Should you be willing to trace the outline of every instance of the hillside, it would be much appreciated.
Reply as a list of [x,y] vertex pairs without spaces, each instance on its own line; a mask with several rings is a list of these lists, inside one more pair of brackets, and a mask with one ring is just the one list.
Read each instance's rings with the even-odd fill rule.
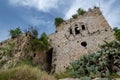
[[30,35],[26,33],[27,34],[24,34],[15,38],[9,40],[3,41],[5,42],[0,43],[1,44],[0,49],[0,58],[1,56],[0,61],[0,67],[3,69],[9,68],[13,66],[14,67],[17,63],[18,62],[20,61],[18,60],[26,60],[31,61],[35,66],[36,64],[40,65],[45,66],[42,68],[47,69],[47,64],[48,66],[47,61],[47,55],[45,51],[36,50],[32,49],[31,48],[32,43],[31,42],[32,36],[30,36]]

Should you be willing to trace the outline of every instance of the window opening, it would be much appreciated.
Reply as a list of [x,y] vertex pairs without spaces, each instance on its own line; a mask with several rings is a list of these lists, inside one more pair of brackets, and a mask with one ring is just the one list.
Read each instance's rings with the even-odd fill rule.
[[82,30],[85,30],[85,25],[82,25]]
[[71,27],[70,29],[70,34],[73,34]]
[[75,32],[76,36],[78,34],[80,34],[80,28],[78,27],[75,28]]

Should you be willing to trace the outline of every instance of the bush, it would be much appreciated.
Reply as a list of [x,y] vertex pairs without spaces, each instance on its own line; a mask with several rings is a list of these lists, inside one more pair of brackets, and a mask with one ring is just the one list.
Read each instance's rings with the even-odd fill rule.
[[77,10],[77,14],[72,15],[72,18],[76,19],[79,15],[85,15],[83,14],[87,12],[86,11],[80,8]]
[[76,14],[72,15],[73,18],[75,19],[79,16]]
[[21,28],[17,28],[13,30],[12,28],[9,32],[9,33],[11,37],[11,38],[15,38],[23,33],[22,32],[20,29]]
[[84,15],[84,14],[86,11],[80,8],[77,10],[78,15]]
[[83,76],[88,76],[93,78],[96,77],[105,77],[110,78],[113,72],[114,73],[117,75],[117,71],[118,73],[120,70],[120,50],[119,52],[120,48],[120,41],[114,41],[112,42],[107,44],[101,47],[101,51],[98,51],[95,53],[90,54],[81,56],[79,59],[72,63],[71,62],[71,66],[70,66],[67,71],[70,75],[71,74],[72,77],[79,78]]
[[32,38],[30,42],[31,42],[31,48],[36,50],[40,50],[43,51],[44,50],[48,50],[50,46],[50,44],[49,44],[47,35],[44,33],[43,33],[39,39],[37,38]]
[[54,21],[55,26],[59,26],[60,24],[64,22],[64,20],[63,19],[59,17],[60,18],[55,18],[55,23]]

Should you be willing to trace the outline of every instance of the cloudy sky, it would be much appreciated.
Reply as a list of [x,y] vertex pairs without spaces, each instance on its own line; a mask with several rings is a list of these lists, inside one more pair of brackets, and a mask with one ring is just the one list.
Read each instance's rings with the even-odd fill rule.
[[[15,29],[16,27],[20,27],[23,31],[29,27],[30,27],[30,25],[36,26],[39,31],[40,35],[42,32],[46,32],[48,34],[53,33],[55,30],[54,22],[54,18],[59,17],[61,17],[65,19],[65,20],[70,18],[76,11],[78,8],[82,8],[86,10],[88,10],[88,8],[92,8],[95,6],[99,6],[99,0],[0,0],[0,41],[2,41],[10,37],[9,34],[9,30],[11,29]],[[100,0],[100,7],[103,14],[107,20],[111,27],[120,27],[120,0]]]

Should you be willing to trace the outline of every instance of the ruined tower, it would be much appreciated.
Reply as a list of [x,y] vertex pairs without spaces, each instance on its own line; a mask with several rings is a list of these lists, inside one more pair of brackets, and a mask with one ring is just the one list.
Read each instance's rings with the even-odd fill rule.
[[77,60],[81,55],[85,55],[86,54],[95,52],[99,50],[100,50],[99,45],[105,44],[105,42],[110,42],[114,40],[115,39],[113,33],[112,29],[111,28],[105,19],[98,7],[93,8],[95,9],[90,9],[83,15],[77,16],[79,17],[75,19],[71,19],[64,22],[58,26],[57,25],[56,32],[50,35],[49,36],[49,40],[53,48],[52,57],[52,63],[53,69],[52,67],[52,72],[58,73],[64,71],[69,65],[69,64],[75,60]]

